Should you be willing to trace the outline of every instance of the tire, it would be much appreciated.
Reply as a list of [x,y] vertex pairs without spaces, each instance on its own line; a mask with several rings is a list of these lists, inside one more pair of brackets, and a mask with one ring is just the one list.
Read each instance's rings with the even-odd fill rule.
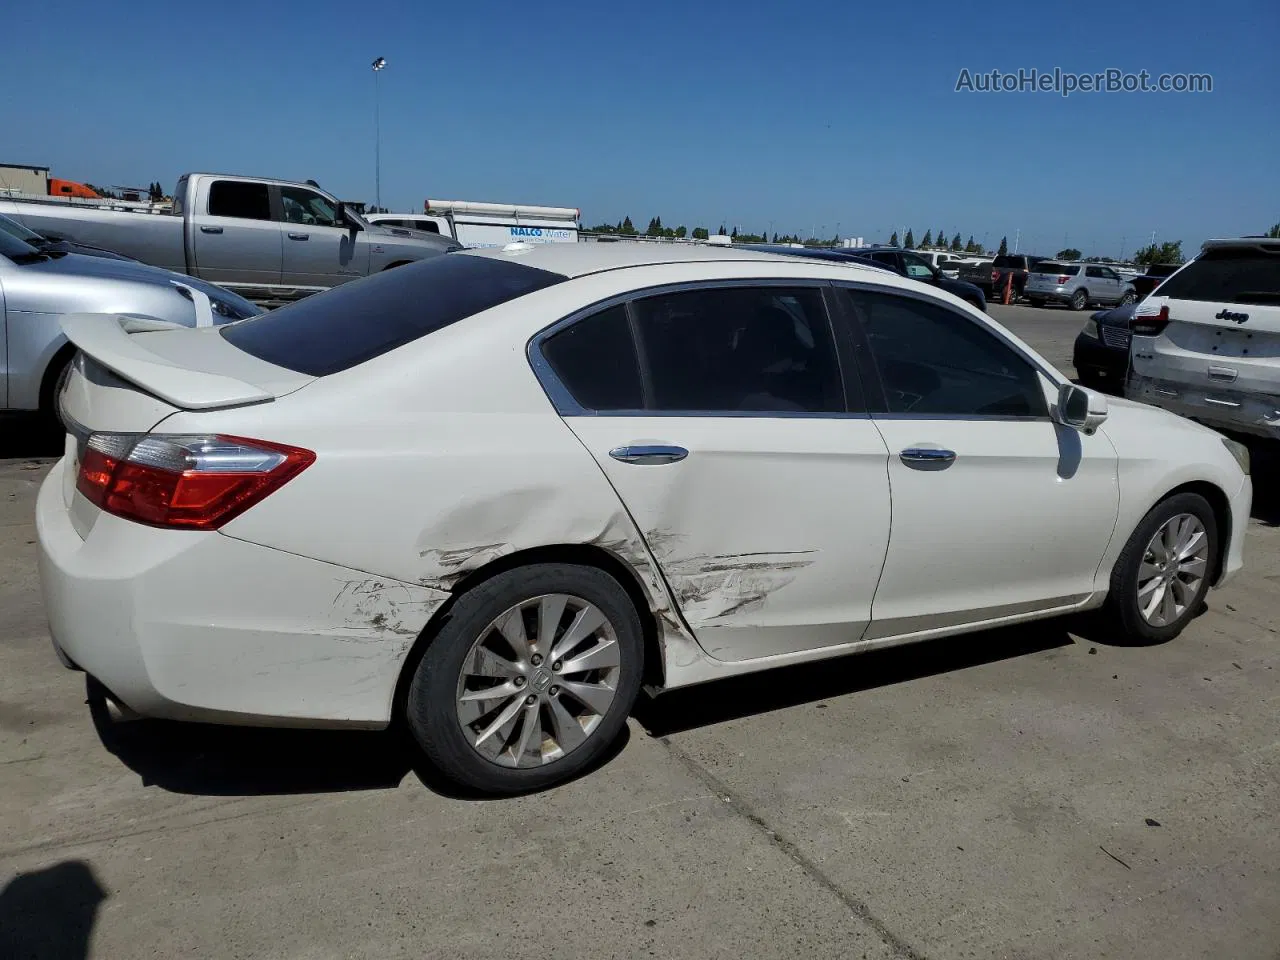
[[[611,575],[592,567],[563,564],[539,564],[500,573],[462,595],[426,649],[409,686],[405,709],[408,728],[434,767],[453,783],[486,794],[524,793],[563,782],[598,760],[619,737],[640,688],[644,653],[641,624],[632,599]],[[536,632],[544,610],[556,617],[559,628],[543,650]],[[558,649],[579,619],[604,621],[566,648]],[[561,672],[557,666],[588,662],[594,668]],[[568,689],[572,685],[595,704],[594,709]],[[508,637],[527,640],[520,650]],[[474,695],[505,688],[491,697]]]
[[[1104,626],[1130,642],[1157,643],[1173,639],[1199,611],[1209,587],[1217,557],[1218,535],[1216,520],[1208,502],[1199,494],[1183,493],[1166,499],[1152,508],[1134,530],[1121,552],[1111,573],[1109,595],[1101,613]],[[1177,524],[1192,517],[1204,535],[1190,560],[1201,560],[1199,578],[1191,585],[1179,570],[1196,566],[1185,559],[1167,585],[1142,595],[1143,588],[1161,576],[1148,577],[1147,573],[1160,568],[1160,557],[1147,552],[1156,535],[1172,527],[1176,536]],[[1144,614],[1144,601],[1156,598],[1157,590],[1160,597],[1171,596],[1174,605],[1166,609],[1162,604],[1154,617]],[[1184,588],[1176,588],[1172,581],[1183,582]]]
[[1124,294],[1119,302],[1118,306],[1127,306],[1134,303],[1137,300],[1136,295],[1132,290]]
[[1038,308],[1044,307],[1046,302],[1043,298],[1036,298],[1028,297],[1028,303],[1032,306]]
[[56,430],[60,433],[64,431],[64,426],[58,406],[58,398],[62,387],[70,375],[72,362],[75,357],[75,350],[55,356],[44,376],[39,399],[39,418],[52,430]]
[[1087,291],[1082,288],[1074,292],[1069,301],[1069,307],[1074,311],[1080,311],[1085,309],[1088,305],[1088,296]]

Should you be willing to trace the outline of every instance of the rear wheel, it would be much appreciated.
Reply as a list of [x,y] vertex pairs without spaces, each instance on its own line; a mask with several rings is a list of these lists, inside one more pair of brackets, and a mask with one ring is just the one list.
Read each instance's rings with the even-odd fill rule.
[[1196,614],[1208,590],[1217,552],[1218,527],[1209,502],[1198,494],[1186,493],[1174,496],[1154,506],[1130,536],[1113,569],[1108,598],[1102,614],[1107,625],[1125,637],[1142,642],[1161,642],[1176,637]]
[[494,794],[525,792],[565,781],[598,759],[617,738],[638,693],[643,659],[641,625],[635,608],[624,589],[609,574],[591,567],[545,563],[504,572],[480,584],[459,598],[442,628],[428,646],[410,684],[406,707],[408,726],[431,762],[448,778],[471,789]]
[[1119,302],[1119,306],[1127,306],[1134,303],[1136,299],[1136,295],[1133,291],[1129,291],[1124,294]]
[[1083,289],[1078,289],[1071,297],[1069,304],[1070,308],[1075,311],[1080,311],[1085,309],[1088,304],[1088,293]]

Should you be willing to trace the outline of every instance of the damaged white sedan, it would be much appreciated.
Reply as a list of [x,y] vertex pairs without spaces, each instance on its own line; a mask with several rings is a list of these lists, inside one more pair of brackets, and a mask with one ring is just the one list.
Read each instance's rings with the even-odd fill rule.
[[37,501],[41,573],[53,640],[64,662],[89,672],[119,705],[144,716],[249,724],[383,727],[402,718],[435,766],[462,784],[492,793],[534,789],[569,777],[600,756],[620,731],[642,684],[655,692],[760,669],[1098,607],[1116,630],[1151,641],[1175,636],[1200,608],[1208,588],[1238,569],[1251,495],[1247,451],[1213,432],[1156,409],[1106,398],[1075,386],[991,320],[947,294],[872,268],[711,247],[630,244],[516,245],[413,264],[220,329],[135,332],[99,317],[68,318],[65,331],[81,351],[59,400],[71,434]]

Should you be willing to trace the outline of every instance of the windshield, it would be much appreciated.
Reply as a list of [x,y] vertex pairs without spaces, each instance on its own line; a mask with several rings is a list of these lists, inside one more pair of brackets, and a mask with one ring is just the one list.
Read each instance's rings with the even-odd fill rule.
[[0,231],[23,241],[34,244],[42,241],[42,237],[19,222],[0,213]]
[[563,275],[489,257],[444,254],[343,286],[248,320],[224,327],[221,334],[237,348],[275,365],[313,376],[324,376],[350,368],[463,319],[566,279]]
[[0,255],[13,259],[29,257],[34,254],[39,254],[39,250],[25,239],[28,235],[36,239],[40,238],[12,219],[0,215]]
[[1280,251],[1272,252],[1263,248],[1220,247],[1210,249],[1175,275],[1166,280],[1156,288],[1156,294],[1175,299],[1220,303],[1239,303],[1269,305],[1280,303]]

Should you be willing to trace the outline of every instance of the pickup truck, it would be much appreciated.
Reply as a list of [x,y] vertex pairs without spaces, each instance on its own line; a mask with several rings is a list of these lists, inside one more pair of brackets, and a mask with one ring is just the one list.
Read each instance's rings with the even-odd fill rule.
[[1181,264],[1173,264],[1153,263],[1148,266],[1145,273],[1136,275],[1129,281],[1132,285],[1139,300],[1143,299],[1150,294],[1168,277],[1180,269]]
[[979,286],[988,299],[997,301],[1001,300],[1007,276],[1012,275],[1012,298],[1015,302],[1022,293],[1032,268],[1045,258],[1020,254],[997,255],[989,264],[976,265],[971,268],[962,267],[958,278]]
[[146,263],[216,283],[262,304],[294,300],[368,274],[461,248],[453,238],[427,236],[403,229],[372,224],[314,184],[191,172],[178,180],[171,214],[115,210],[92,201],[69,201],[56,198],[0,199],[0,211],[46,238],[67,240],[111,250]]

